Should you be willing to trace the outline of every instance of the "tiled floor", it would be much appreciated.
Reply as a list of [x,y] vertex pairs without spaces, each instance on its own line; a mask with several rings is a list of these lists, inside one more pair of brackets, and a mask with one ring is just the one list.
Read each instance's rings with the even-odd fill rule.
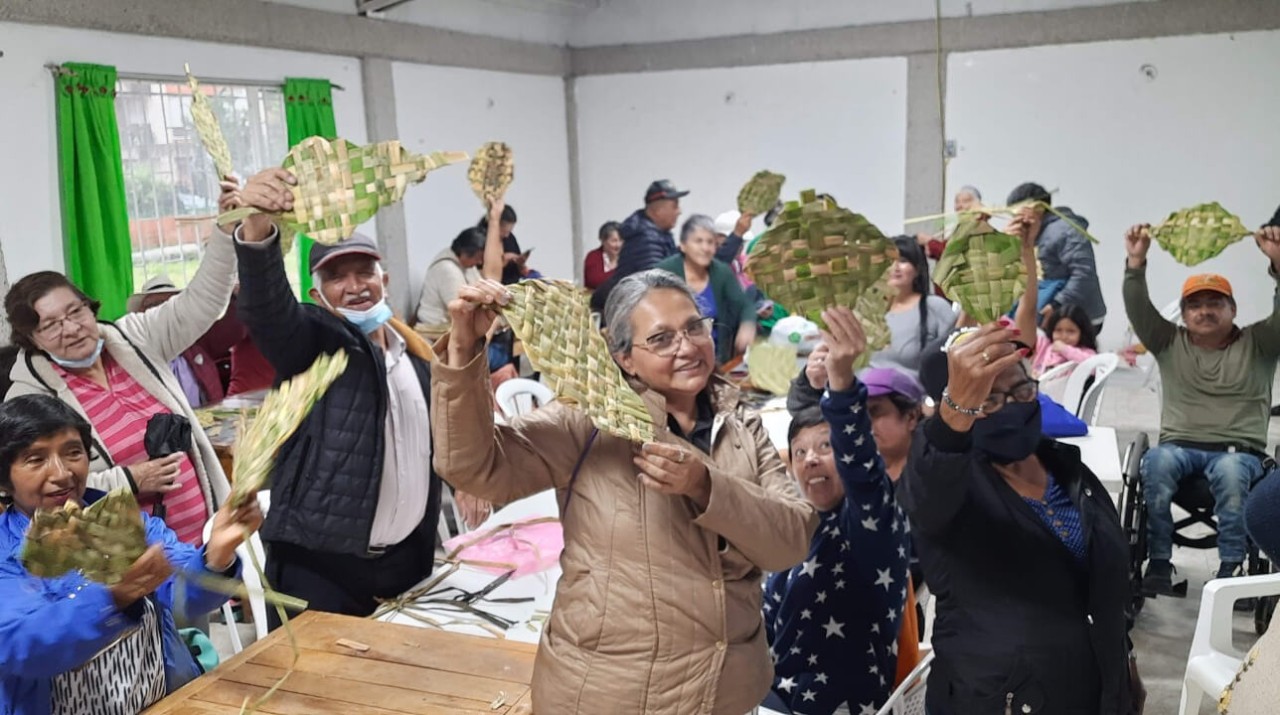
[[[1149,693],[1146,712],[1155,715],[1172,715],[1178,712],[1181,684],[1198,613],[1203,585],[1217,571],[1218,561],[1216,551],[1175,548],[1174,561],[1179,577],[1188,579],[1188,596],[1184,599],[1160,598],[1148,601],[1138,620],[1132,635],[1139,657],[1139,666]],[[1115,372],[1105,387],[1098,415],[1098,424],[1117,429],[1117,448],[1121,450],[1141,431],[1147,432],[1154,443],[1159,427],[1159,401],[1155,391],[1144,386],[1145,374],[1136,369],[1123,369]],[[1238,614],[1235,619],[1235,644],[1243,650],[1255,641],[1252,616]],[[1268,441],[1272,448],[1280,441],[1280,420],[1272,419]],[[1200,712],[1206,715],[1216,714],[1216,704],[1205,702]],[[1280,397],[1280,388],[1273,393]]]

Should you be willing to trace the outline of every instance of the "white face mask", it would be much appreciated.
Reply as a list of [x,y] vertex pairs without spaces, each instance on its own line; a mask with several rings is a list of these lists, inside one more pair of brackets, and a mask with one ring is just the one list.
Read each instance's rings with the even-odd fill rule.
[[93,366],[99,358],[104,346],[104,339],[99,338],[92,353],[86,357],[78,360],[65,359],[51,353],[49,353],[50,358],[56,363],[62,367],[68,369],[84,369]]

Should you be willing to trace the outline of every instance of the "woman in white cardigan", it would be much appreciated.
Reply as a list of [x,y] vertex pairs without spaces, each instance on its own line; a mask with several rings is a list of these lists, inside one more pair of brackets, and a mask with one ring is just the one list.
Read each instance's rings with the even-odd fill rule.
[[[34,393],[54,395],[84,416],[93,427],[88,487],[105,490],[129,485],[145,508],[154,509],[185,543],[200,543],[203,524],[229,494],[229,483],[214,450],[168,364],[204,334],[225,311],[235,283],[237,265],[231,237],[219,229],[207,240],[202,263],[186,289],[172,300],[144,312],[127,314],[114,323],[97,320],[98,304],[60,273],[48,271],[28,275],[13,285],[5,299],[5,308],[20,352],[9,375],[12,384],[5,398]],[[184,450],[151,460],[143,443],[148,424],[158,415],[182,416],[191,426],[191,439]],[[222,204],[235,206],[235,193],[223,194]]]

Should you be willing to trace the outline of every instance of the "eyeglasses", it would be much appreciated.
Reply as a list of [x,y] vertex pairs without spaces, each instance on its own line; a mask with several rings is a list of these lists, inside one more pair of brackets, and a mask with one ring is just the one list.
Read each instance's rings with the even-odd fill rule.
[[980,407],[983,413],[989,415],[999,411],[1009,402],[1029,403],[1037,399],[1038,393],[1038,380],[1028,379],[1014,385],[1007,391],[990,393]]
[[34,331],[35,335],[45,340],[51,340],[61,337],[65,331],[66,322],[72,322],[83,326],[86,318],[91,314],[87,300],[83,301],[71,309],[61,318],[51,320],[37,326]]
[[830,441],[823,441],[815,445],[812,449],[800,448],[792,449],[791,456],[794,461],[804,461],[811,455],[819,457],[824,457],[830,455],[833,451]]
[[649,337],[642,343],[634,345],[659,357],[667,358],[675,355],[679,351],[681,340],[686,339],[695,344],[704,344],[711,340],[712,318],[699,318],[689,322],[682,330],[661,332]]

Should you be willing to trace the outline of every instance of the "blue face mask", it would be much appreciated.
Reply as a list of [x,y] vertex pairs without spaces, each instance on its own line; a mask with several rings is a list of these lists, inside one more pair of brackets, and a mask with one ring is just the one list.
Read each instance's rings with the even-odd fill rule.
[[86,357],[78,360],[71,360],[59,357],[49,352],[49,357],[56,363],[62,367],[68,369],[84,369],[93,366],[100,356],[104,346],[104,339],[100,338],[97,343],[92,353]]
[[342,308],[336,308],[337,312],[350,322],[354,323],[364,334],[369,334],[375,331],[391,319],[394,314],[384,298],[368,310],[358,311]]

